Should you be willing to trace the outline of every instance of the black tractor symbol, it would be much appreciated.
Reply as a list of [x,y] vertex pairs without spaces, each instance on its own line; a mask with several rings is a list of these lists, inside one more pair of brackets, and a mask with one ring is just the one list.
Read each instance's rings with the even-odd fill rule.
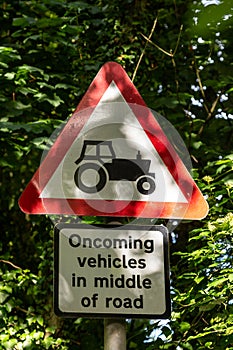
[[[85,140],[83,146],[80,156],[75,163],[79,165],[74,175],[74,180],[77,187],[84,192],[89,193],[95,193],[101,191],[108,181],[118,181],[123,180],[136,181],[137,190],[143,195],[147,195],[153,193],[155,189],[155,174],[149,172],[149,169],[151,161],[147,159],[142,159],[141,155],[139,150],[135,159],[126,159],[116,158],[116,155],[112,145],[112,141],[107,141]],[[86,181],[87,175],[91,170],[93,175],[91,185]]]

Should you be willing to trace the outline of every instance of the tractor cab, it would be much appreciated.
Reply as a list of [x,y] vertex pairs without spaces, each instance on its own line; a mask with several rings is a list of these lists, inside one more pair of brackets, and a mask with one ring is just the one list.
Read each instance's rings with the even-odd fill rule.
[[78,164],[83,160],[96,160],[103,164],[106,160],[111,160],[116,158],[116,155],[112,145],[112,142],[110,141],[87,140],[86,140],[85,139],[83,146],[80,157],[77,159],[75,163]]

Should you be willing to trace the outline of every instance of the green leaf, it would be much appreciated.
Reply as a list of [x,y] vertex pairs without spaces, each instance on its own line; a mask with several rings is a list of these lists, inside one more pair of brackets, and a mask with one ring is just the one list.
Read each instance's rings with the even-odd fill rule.
[[190,325],[188,322],[182,321],[180,324],[180,329],[182,333],[184,333],[188,330],[189,330],[191,326]]
[[4,76],[9,80],[13,80],[15,76],[15,73],[11,72],[13,73],[8,72],[10,73],[5,73]]
[[215,308],[215,306],[217,306],[223,304],[225,300],[223,298],[219,298],[219,299],[209,301],[199,306],[199,311],[201,312],[205,311],[203,312],[209,311]]
[[222,277],[224,278],[220,278],[215,280],[210,283],[209,284],[209,288],[214,287],[221,285],[228,280],[228,277]]
[[18,18],[14,18],[13,21],[13,26],[15,26],[26,27],[31,25],[35,23],[36,22],[35,18],[31,17],[29,17],[23,16],[25,17]]
[[59,97],[59,96],[54,93],[53,96],[53,98],[50,98],[47,94],[43,93],[38,93],[33,96],[37,98],[39,102],[45,102],[45,101],[52,105],[52,106],[57,107],[61,104],[65,102]]

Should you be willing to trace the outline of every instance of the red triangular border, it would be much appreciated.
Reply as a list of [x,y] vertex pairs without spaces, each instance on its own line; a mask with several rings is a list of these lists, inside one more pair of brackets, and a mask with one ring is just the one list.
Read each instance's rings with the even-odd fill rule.
[[[118,64],[114,62],[108,62],[102,67],[89,87],[86,93],[77,107],[74,113],[67,123],[19,199],[19,206],[23,212],[31,214],[62,214],[73,215],[129,217],[162,218],[201,219],[207,215],[208,211],[208,204],[181,160],[154,117],[148,108],[142,108],[138,114],[138,105],[146,106],[145,102],[122,67]],[[188,204],[184,203],[170,203],[132,201],[128,203],[121,201],[90,200],[76,199],[64,199],[42,198],[39,197],[42,191],[64,157],[75,139],[87,121],[91,114],[92,108],[94,109],[111,83],[113,80],[126,101],[130,106],[145,132],[157,151],[188,201]],[[78,118],[78,113],[88,108],[90,112],[85,114],[84,118]],[[145,130],[154,130],[152,133]],[[95,208],[98,203],[98,210],[93,208]],[[75,129],[73,126],[75,121]]]

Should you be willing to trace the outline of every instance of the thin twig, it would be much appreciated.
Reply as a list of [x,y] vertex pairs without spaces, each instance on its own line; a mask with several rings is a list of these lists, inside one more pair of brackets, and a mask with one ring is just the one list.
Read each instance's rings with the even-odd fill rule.
[[179,33],[175,48],[173,53],[173,57],[174,57],[176,53],[180,42],[181,34],[181,33],[183,29],[183,24],[182,26],[181,24]]
[[221,94],[222,93],[219,93],[216,98],[211,107],[208,111],[208,114],[206,119],[204,123],[200,128],[198,132],[198,135],[202,134],[202,133],[204,129],[204,128],[209,121],[214,117],[214,112],[219,101]]
[[195,62],[195,67],[197,79],[199,86],[202,97],[204,101],[204,107],[207,113],[209,113],[209,111],[208,107],[205,102],[206,100],[206,98],[204,90],[201,79],[198,67],[197,68],[196,64]]
[[171,57],[173,57],[173,54],[163,49],[159,46],[153,42],[147,37],[143,34],[141,33],[140,33],[144,38],[145,39],[159,50],[163,52],[165,54]]
[[2,262],[10,265],[16,269],[18,269],[22,270],[22,268],[18,266],[17,266],[11,262],[6,260],[0,259],[0,262]]
[[[142,59],[145,53],[147,45],[148,45],[148,41],[146,41],[144,48],[140,56],[137,64],[132,77],[132,81],[134,81],[136,74]],[[157,17],[154,21],[149,37],[149,41],[152,36],[156,26],[157,22]]]
[[169,52],[165,50],[150,40],[150,36],[148,37],[147,38],[144,34],[140,33],[144,38],[145,39],[146,39],[148,44],[148,42],[150,43],[154,46],[159,50],[165,54],[173,58],[174,57],[176,53],[180,42],[181,34],[181,33],[183,29],[183,24],[182,26],[181,24],[179,33],[176,44],[174,51],[173,53],[172,50]]

